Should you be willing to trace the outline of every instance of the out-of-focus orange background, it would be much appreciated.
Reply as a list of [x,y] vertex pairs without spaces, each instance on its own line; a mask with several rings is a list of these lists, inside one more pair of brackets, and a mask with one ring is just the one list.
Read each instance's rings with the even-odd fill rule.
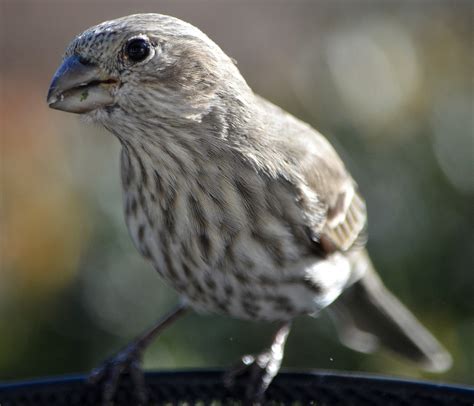
[[[333,327],[324,312],[319,319],[302,318],[297,321],[288,343],[284,366],[365,371],[474,384],[474,262],[472,208],[474,189],[473,158],[473,5],[469,0],[463,1],[302,1],[251,1],[187,0],[159,1],[1,0],[1,46],[0,69],[1,86],[0,327],[0,380],[87,371],[149,325],[176,302],[176,296],[133,249],[123,221],[118,166],[119,143],[105,131],[80,123],[77,116],[48,109],[44,99],[52,76],[69,41],[86,28],[104,20],[139,12],[157,12],[177,16],[201,28],[235,59],[253,89],[325,133],[346,161],[367,200],[370,220],[369,250],[385,282],[450,349],[454,357],[454,368],[442,375],[429,375],[387,354],[364,355],[350,351],[338,343]],[[268,342],[273,326],[232,320],[224,317],[191,315],[171,327],[146,354],[145,364],[149,369],[232,365],[241,354],[260,350]]]

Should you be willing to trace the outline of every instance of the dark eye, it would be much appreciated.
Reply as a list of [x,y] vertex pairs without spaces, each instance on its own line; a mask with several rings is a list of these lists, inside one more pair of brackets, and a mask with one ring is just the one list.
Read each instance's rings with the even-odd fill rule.
[[136,38],[129,40],[125,47],[125,54],[128,59],[134,62],[140,62],[147,58],[150,53],[150,44],[146,39],[142,38]]

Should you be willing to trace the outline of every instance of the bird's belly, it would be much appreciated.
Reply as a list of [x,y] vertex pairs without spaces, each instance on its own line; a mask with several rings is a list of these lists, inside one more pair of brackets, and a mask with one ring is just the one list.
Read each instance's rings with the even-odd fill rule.
[[[296,269],[283,269],[263,247],[259,247],[252,238],[242,235],[233,242],[233,249],[223,248],[222,254],[210,264],[202,254],[200,245],[193,239],[171,240],[166,232],[158,232],[139,214],[140,221],[129,221],[128,225],[134,243],[143,256],[151,262],[154,267],[167,283],[177,291],[196,311],[204,313],[219,313],[242,319],[271,321],[288,320],[302,314],[307,314],[316,311],[314,297],[318,290],[306,281],[303,271]],[[217,244],[214,239],[212,244]],[[291,268],[291,264],[285,265]]]
[[271,279],[267,277],[245,277],[245,272],[230,275],[224,270],[216,268],[211,270],[203,269],[190,269],[192,276],[186,275],[179,280],[164,273],[165,280],[184,296],[189,303],[196,311],[204,313],[219,313],[241,319],[273,321],[289,320],[299,315],[311,313],[315,311],[313,298],[314,294],[305,285],[305,281]]
[[[249,167],[241,167],[230,173],[201,173],[199,179],[188,179],[186,183],[171,183],[169,172],[142,174],[142,182],[137,184],[128,182],[127,170],[132,164],[125,159],[122,166],[125,192],[125,216],[130,233],[137,248],[171,286],[187,299],[196,310],[204,312],[217,312],[244,319],[283,320],[291,319],[297,315],[315,312],[314,298],[318,291],[306,280],[304,267],[297,266],[309,254],[304,239],[308,237],[304,230],[305,223],[291,184],[284,180],[266,178]],[[134,165],[135,176],[146,170],[147,166]],[[160,186],[150,185],[152,179]],[[234,177],[234,184],[228,181]]]

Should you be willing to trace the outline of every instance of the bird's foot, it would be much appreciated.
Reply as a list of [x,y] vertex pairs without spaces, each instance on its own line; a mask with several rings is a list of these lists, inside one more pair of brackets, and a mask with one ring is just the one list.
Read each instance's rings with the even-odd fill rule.
[[115,396],[119,387],[121,377],[128,375],[131,381],[132,387],[136,401],[135,405],[144,406],[147,401],[147,393],[144,376],[141,366],[142,350],[141,346],[137,343],[133,342],[114,356],[106,360],[103,364],[91,371],[87,381],[88,384],[96,385],[100,385],[100,389],[102,393],[102,406],[113,406]]
[[269,349],[257,355],[247,355],[243,357],[240,365],[227,372],[224,377],[224,382],[227,387],[237,389],[239,382],[243,383],[243,393],[238,393],[244,399],[244,405],[259,405],[263,402],[264,393],[279,370],[282,360],[282,356]]
[[147,393],[144,374],[141,368],[141,362],[143,353],[152,340],[179,317],[187,312],[187,307],[183,304],[179,304],[176,308],[171,311],[160,320],[150,329],[136,339],[115,356],[107,360],[100,366],[92,371],[88,379],[88,383],[99,385],[102,392],[102,406],[112,406],[120,383],[120,378],[126,375],[130,378],[133,394],[135,398],[133,405],[142,406],[147,405]]

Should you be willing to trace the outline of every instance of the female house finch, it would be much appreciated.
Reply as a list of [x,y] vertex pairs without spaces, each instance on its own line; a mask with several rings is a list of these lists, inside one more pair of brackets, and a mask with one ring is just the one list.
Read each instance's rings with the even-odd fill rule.
[[126,223],[136,247],[168,283],[181,294],[184,301],[155,327],[135,341],[104,367],[92,374],[96,380],[107,376],[104,394],[105,403],[110,401],[120,373],[127,368],[138,384],[142,381],[137,362],[144,348],[158,332],[189,308],[202,312],[215,312],[243,319],[281,322],[274,343],[268,350],[246,360],[254,378],[249,384],[247,396],[251,398],[262,394],[278,370],[292,319],[300,315],[313,315],[330,305],[342,343],[361,351],[374,351],[380,344],[432,371],[443,371],[450,366],[451,357],[432,336],[384,286],[376,274],[365,249],[366,208],[355,183],[329,142],[314,129],[252,92],[230,58],[200,30],[176,18],[155,14],[138,14],[106,22],[87,30],[72,41],[49,89],[48,102],[51,108],[82,114],[92,121],[100,123],[118,138],[122,146],[121,169]]

